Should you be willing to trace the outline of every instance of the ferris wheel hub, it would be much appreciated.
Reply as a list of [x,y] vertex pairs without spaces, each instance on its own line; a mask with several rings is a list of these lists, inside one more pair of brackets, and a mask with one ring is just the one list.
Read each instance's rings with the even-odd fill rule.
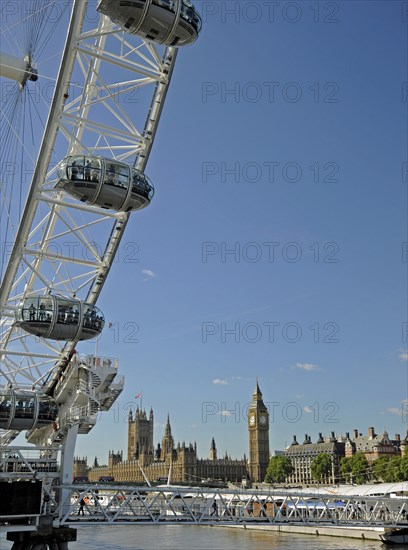
[[27,54],[22,60],[16,57],[2,52],[0,52],[0,77],[4,77],[18,82],[23,87],[28,80],[34,81],[38,81],[38,71],[32,67],[31,57]]

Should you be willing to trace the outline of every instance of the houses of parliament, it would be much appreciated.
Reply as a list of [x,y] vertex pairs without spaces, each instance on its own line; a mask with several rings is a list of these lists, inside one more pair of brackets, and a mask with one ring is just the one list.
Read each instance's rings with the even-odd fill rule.
[[127,456],[125,460],[122,452],[109,451],[108,466],[98,466],[96,459],[92,468],[88,467],[86,458],[75,458],[73,474],[75,479],[87,478],[91,482],[98,482],[102,479],[112,479],[118,482],[126,482],[143,483],[147,480],[155,482],[170,478],[172,483],[196,483],[202,480],[220,480],[240,483],[244,480],[259,482],[264,480],[269,460],[269,419],[268,410],[263,401],[261,392],[257,381],[252,401],[248,410],[249,454],[249,459],[245,456],[241,459],[231,459],[227,453],[222,457],[218,457],[217,449],[214,437],[211,441],[208,458],[198,458],[196,444],[175,443],[172,433],[169,416],[168,417],[162,442],[154,446],[154,434],[153,430],[154,416],[153,410],[147,415],[146,411],[137,408],[135,412],[129,411],[128,424]]

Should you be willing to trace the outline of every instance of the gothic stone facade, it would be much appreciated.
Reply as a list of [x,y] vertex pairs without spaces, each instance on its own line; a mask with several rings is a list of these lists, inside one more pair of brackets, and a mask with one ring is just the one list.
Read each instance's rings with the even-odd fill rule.
[[[134,416],[130,411],[128,422],[128,445],[127,460],[123,461],[123,453],[110,451],[107,466],[98,466],[88,469],[88,477],[90,482],[98,482],[101,477],[113,477],[115,481],[124,482],[144,483],[148,479],[153,482],[167,480],[169,475],[172,483],[196,483],[202,479],[211,479],[240,482],[247,477],[247,462],[245,458],[240,460],[233,460],[227,455],[223,458],[217,458],[217,451],[214,439],[212,440],[209,459],[198,459],[196,445],[183,443],[175,445],[171,430],[170,421],[168,417],[163,440],[154,449],[153,442],[153,411],[147,416],[145,411],[137,409]],[[76,477],[79,466],[74,461],[74,477]],[[83,472],[83,464],[80,471]]]

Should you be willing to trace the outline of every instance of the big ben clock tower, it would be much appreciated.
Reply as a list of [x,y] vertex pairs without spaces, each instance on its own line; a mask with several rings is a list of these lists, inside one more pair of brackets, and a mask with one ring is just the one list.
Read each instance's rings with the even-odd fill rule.
[[253,394],[253,399],[248,411],[249,447],[249,469],[250,477],[253,482],[263,482],[265,478],[266,472],[269,462],[269,417],[268,410],[263,401],[261,392],[257,381],[255,390]]

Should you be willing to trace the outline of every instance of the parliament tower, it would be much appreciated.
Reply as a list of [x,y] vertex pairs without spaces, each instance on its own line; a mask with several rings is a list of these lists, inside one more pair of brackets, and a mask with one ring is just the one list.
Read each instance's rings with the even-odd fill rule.
[[261,392],[257,381],[255,390],[253,394],[253,399],[248,411],[249,448],[249,474],[252,482],[263,482],[265,478],[266,472],[269,462],[270,455],[269,450],[269,415],[268,410],[263,401]]
[[154,450],[153,435],[153,411],[151,408],[150,413],[148,418],[145,411],[137,408],[134,417],[131,409],[129,412],[128,425],[128,461],[138,459],[140,454]]

